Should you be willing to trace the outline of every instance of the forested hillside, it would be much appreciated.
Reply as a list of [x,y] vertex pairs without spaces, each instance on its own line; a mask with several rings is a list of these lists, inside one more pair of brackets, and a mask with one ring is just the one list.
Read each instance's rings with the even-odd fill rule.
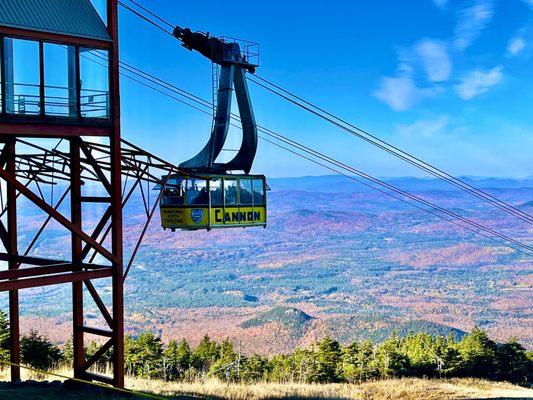
[[[155,332],[167,342],[176,337],[183,337],[196,346],[206,332],[217,341],[229,338],[248,352],[270,355],[306,346],[327,335],[346,343],[371,339],[377,342],[384,340],[395,330],[403,334],[412,329],[437,334],[469,332],[475,325],[485,330],[494,338],[505,343],[513,335],[529,349],[533,348],[529,315],[533,305],[532,260],[523,254],[470,232],[340,177],[327,176],[270,180],[268,229],[240,229],[206,232],[163,232],[156,217],[150,228],[126,283],[125,294],[128,333],[136,335],[147,330]],[[392,183],[524,242],[533,240],[530,226],[432,179],[395,178]],[[21,292],[21,308],[23,315],[23,333],[35,328],[56,342],[64,343],[71,333],[71,315],[68,303],[62,300],[71,296],[68,284]],[[468,182],[532,213],[533,183],[531,179],[472,179]],[[52,223],[34,249],[35,254],[52,257],[69,252],[69,234]],[[141,228],[143,204],[138,197],[125,210],[126,255],[133,250],[133,239]],[[96,307],[88,298],[86,319],[91,326],[105,326]],[[109,298],[108,282],[103,280],[96,283],[105,298]],[[31,216],[38,213],[32,205],[21,207],[21,212]],[[30,236],[18,238],[22,249]],[[6,295],[0,297],[0,306],[7,307]],[[37,224],[20,230],[37,230]],[[95,222],[84,220],[88,227]],[[287,308],[296,310],[285,315]]]

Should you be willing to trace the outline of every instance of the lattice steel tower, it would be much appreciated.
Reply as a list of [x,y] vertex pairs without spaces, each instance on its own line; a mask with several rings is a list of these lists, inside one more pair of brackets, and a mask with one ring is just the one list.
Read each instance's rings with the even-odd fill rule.
[[[5,266],[0,269],[0,291],[9,291],[9,307],[11,338],[11,380],[20,380],[19,311],[19,290],[63,283],[72,285],[72,301],[74,372],[76,377],[104,382],[120,387],[124,386],[123,343],[124,338],[122,203],[117,0],[107,0],[104,22],[88,0],[1,0],[0,5],[0,45],[1,91],[0,141],[3,146],[0,155],[1,206],[0,237],[3,247],[0,259]],[[46,258],[30,253],[36,241],[51,220],[70,232],[70,257]],[[21,220],[20,202],[31,203],[43,212],[45,218],[36,231]],[[106,328],[89,326],[84,319],[84,291],[89,293],[100,312]],[[98,375],[90,369],[106,354],[112,352],[113,376],[109,377]],[[89,358],[84,353],[84,336],[89,334],[104,337],[102,348]],[[85,226],[84,213],[91,205],[102,212],[94,226]],[[108,299],[104,298],[93,283],[95,279],[109,279],[112,292]],[[103,189],[98,195],[86,194],[84,188],[88,178]],[[28,245],[19,242],[22,235],[35,235]],[[94,142],[101,143],[107,153],[103,155],[92,146]],[[108,240],[99,239],[106,228],[111,232]],[[60,206],[69,204],[68,212],[61,212]],[[62,192],[61,196],[51,195],[55,189]],[[59,178],[67,184],[57,185]]]

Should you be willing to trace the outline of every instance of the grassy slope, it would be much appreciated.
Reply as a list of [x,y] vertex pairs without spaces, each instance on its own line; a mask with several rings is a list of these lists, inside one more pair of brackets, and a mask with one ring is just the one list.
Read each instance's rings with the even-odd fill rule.
[[[210,381],[204,384],[191,384],[169,383],[136,379],[128,379],[127,384],[129,388],[155,394],[170,399],[213,398],[221,399],[252,400],[279,399],[283,398],[296,399],[350,399],[373,400],[427,400],[446,399],[450,400],[477,399],[533,399],[533,390],[519,387],[505,383],[498,383],[469,379],[437,380],[409,379],[401,379],[373,382],[355,385],[332,384],[328,385],[282,384],[229,385],[216,381]],[[113,395],[98,389],[67,389],[60,387],[43,387],[22,385],[18,388],[6,383],[0,382],[0,400],[39,399],[46,400],[59,399],[63,400],[126,399],[139,399],[143,397]]]
[[371,382],[357,385],[338,384],[320,385],[298,384],[282,384],[228,385],[218,382],[209,382],[205,384],[164,384],[155,382],[130,380],[129,387],[144,391],[169,395],[177,393],[183,393],[228,399],[245,400],[287,399],[343,399],[378,400],[429,400],[446,399],[450,400],[469,399],[533,399],[533,390],[519,387],[505,383],[496,383],[471,379],[435,380],[411,379],[397,379],[385,381]]

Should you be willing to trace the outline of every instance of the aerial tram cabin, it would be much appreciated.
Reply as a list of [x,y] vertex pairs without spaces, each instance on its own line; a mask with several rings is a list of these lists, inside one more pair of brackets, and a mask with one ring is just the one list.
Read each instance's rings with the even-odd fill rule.
[[264,175],[238,175],[220,174],[191,175],[177,174],[168,176],[160,200],[161,221],[164,228],[186,230],[211,229],[233,227],[266,227],[266,216],[267,210],[266,193],[268,189]]
[[[264,175],[249,175],[256,154],[258,137],[256,124],[245,76],[246,72],[254,73],[258,64],[253,62],[258,56],[257,44],[233,39],[212,37],[206,34],[176,27],[173,34],[188,50],[196,50],[221,68],[218,82],[216,108],[210,139],[203,149],[194,157],[180,164],[180,172],[164,177],[156,189],[161,190],[160,203],[161,224],[164,229],[192,230],[237,227],[266,227],[267,219],[267,183]],[[236,97],[243,134],[241,146],[232,160],[223,164],[214,162],[223,150],[231,120],[231,103],[233,91]]]

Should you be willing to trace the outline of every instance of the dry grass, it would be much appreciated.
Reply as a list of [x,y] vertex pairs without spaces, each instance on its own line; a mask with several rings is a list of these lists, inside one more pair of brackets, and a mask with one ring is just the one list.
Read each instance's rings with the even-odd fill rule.
[[[129,389],[146,392],[173,398],[187,396],[240,400],[293,399],[346,399],[369,400],[427,400],[506,399],[533,399],[533,390],[506,383],[471,379],[392,379],[351,385],[347,384],[329,384],[325,385],[292,383],[288,384],[272,384],[262,383],[246,385],[242,384],[228,384],[215,380],[210,380],[204,383],[183,383],[167,382],[134,378],[126,378],[126,385]],[[52,376],[44,377],[24,370],[22,376],[23,380],[31,379],[36,380],[63,380]],[[0,381],[7,381],[9,377],[7,370],[0,370]],[[71,372],[65,369],[55,372],[62,375],[71,376]],[[0,399],[4,398],[0,388]]]
[[419,379],[399,379],[370,382],[355,385],[343,384],[329,384],[325,385],[311,384],[270,384],[262,383],[246,385],[236,384],[227,384],[214,380],[203,383],[173,383],[143,380],[131,378],[127,380],[128,388],[170,396],[179,394],[196,395],[238,400],[257,400],[291,398],[335,399],[388,400],[483,399],[501,399],[510,398],[533,399],[533,390],[520,387],[506,383],[497,383],[480,380],[468,379],[431,380]]

